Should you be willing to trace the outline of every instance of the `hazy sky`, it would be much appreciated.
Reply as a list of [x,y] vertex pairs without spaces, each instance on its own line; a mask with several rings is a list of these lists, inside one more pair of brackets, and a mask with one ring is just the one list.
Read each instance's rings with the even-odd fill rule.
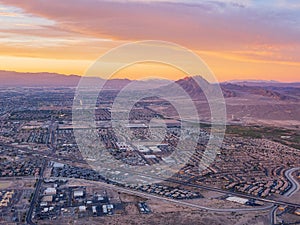
[[[289,81],[300,81],[300,0],[237,0],[187,1],[179,0],[133,1],[119,0],[115,1],[85,0],[0,0],[0,70],[9,70],[27,72],[54,72],[68,74],[83,74],[90,64],[100,56],[110,49],[124,43],[141,40],[160,40],[174,42],[192,50],[205,60],[220,81],[235,79],[259,79]],[[146,69],[155,71],[155,66],[147,67],[137,66],[127,71],[131,78]],[[169,77],[175,79],[183,75],[164,68],[164,73],[170,73]]]

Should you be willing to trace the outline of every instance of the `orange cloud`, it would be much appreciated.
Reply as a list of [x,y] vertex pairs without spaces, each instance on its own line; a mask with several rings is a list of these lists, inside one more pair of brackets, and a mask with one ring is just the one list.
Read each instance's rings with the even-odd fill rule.
[[[83,0],[61,1],[57,0],[47,1],[36,1],[0,0],[0,3],[21,8],[24,14],[54,21],[53,25],[36,27],[32,28],[24,26],[20,30],[13,26],[9,29],[0,29],[3,34],[20,35],[25,38],[33,37],[31,41],[16,43],[14,39],[7,41],[0,40],[1,56],[14,56],[6,63],[11,63],[20,68],[24,68],[16,57],[41,58],[68,60],[77,60],[82,61],[95,59],[109,49],[123,42],[147,39],[154,39],[174,42],[187,47],[199,53],[213,69],[218,77],[223,80],[239,77],[265,78],[274,76],[277,80],[299,80],[300,44],[300,32],[291,21],[300,21],[296,13],[287,8],[283,9],[277,8],[272,9],[275,13],[257,7],[251,8],[251,4],[242,5],[205,1],[196,4],[161,2],[152,3],[146,2],[116,2],[89,0]],[[51,38],[51,43],[42,43],[43,39]],[[60,66],[55,72],[68,71]],[[43,67],[46,71],[50,70],[45,62]],[[108,43],[97,39],[109,39]],[[77,73],[82,74],[82,67]],[[141,70],[137,67],[136,72]]]

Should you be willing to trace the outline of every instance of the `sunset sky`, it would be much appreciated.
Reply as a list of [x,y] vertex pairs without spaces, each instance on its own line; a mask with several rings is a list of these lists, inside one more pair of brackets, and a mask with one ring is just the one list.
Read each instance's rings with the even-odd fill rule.
[[[129,42],[143,40],[159,40],[173,42],[190,49],[196,53],[205,61],[215,74],[219,81],[242,79],[252,79],[275,80],[287,82],[300,81],[300,0],[214,0],[210,1],[186,0],[158,0],[150,1],[144,0],[136,1],[117,0],[113,1],[89,0],[0,0],[0,70],[5,70],[23,72],[53,72],[65,74],[77,74],[82,75],[95,60],[110,49]],[[169,78],[176,79],[183,75],[171,69],[146,65],[147,66],[136,66],[123,73],[128,75],[131,79],[146,70],[149,75],[161,72],[169,73]]]

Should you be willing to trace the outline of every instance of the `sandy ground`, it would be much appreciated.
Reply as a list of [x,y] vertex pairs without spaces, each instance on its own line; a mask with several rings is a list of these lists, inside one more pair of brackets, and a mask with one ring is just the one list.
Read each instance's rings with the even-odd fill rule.
[[198,211],[182,212],[173,212],[155,213],[147,215],[128,215],[116,216],[97,218],[89,218],[87,222],[87,220],[77,220],[72,224],[81,224],[92,225],[97,224],[120,225],[128,224],[133,225],[161,225],[187,225],[191,224],[200,225],[261,225],[269,225],[268,217],[266,213],[261,213],[255,214],[251,213],[247,214],[239,214],[231,213],[227,214],[215,213],[204,212]]
[[11,186],[12,182],[10,181],[0,181],[0,189],[6,189]]
[[0,190],[7,189],[14,189],[18,190],[23,189],[29,189],[34,188],[35,179],[34,178],[32,179],[25,179],[19,180],[15,179],[11,180],[0,180]]

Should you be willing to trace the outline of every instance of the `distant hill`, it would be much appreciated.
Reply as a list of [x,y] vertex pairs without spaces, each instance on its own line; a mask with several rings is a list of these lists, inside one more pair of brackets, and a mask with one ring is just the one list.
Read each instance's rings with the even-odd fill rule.
[[[54,73],[22,73],[7,71],[0,71],[0,87],[76,87],[81,79],[81,76],[75,75],[66,75]],[[107,81],[98,77],[90,77],[86,78],[91,85],[96,82],[105,84],[105,89],[115,89],[119,90],[131,83],[132,85],[132,89],[147,89],[156,88],[167,84],[169,82],[165,80],[155,79],[147,81],[134,81],[127,79],[113,79]]]
[[[300,88],[297,83],[260,82],[256,81],[250,84],[243,82],[227,82],[219,84],[225,98],[228,123],[256,124],[265,124],[269,126],[285,126],[294,128],[300,126]],[[178,90],[178,85],[193,99],[198,111],[199,117],[204,121],[210,121],[211,115],[210,108],[202,90],[193,79],[199,79],[202,84],[213,85],[218,85],[216,84],[210,84],[201,77],[186,77],[166,86],[159,88],[155,91],[163,93],[171,97],[181,99],[183,97]],[[190,117],[197,117],[197,115],[190,115]]]
[[223,84],[234,84],[248,86],[266,87],[293,87],[300,88],[300,82],[294,82],[290,83],[274,81],[258,80],[235,80],[231,81],[223,82]]
[[80,79],[80,76],[74,75],[69,75],[69,76],[53,73],[22,73],[7,71],[0,71],[0,86],[3,87],[73,87],[77,86],[78,83]]
[[[113,79],[107,81],[98,77],[90,77],[86,78],[89,84],[99,83],[105,85],[105,89],[109,89],[120,90],[129,84],[131,90],[137,90],[152,89],[154,94],[161,92],[171,96],[175,96],[179,95],[178,90],[179,85],[192,99],[203,99],[204,94],[197,83],[199,83],[203,86],[217,85],[215,84],[210,84],[200,76],[193,76],[191,77],[185,77],[174,82],[172,81],[156,79],[150,80],[133,81],[128,79]],[[262,81],[253,80],[249,81],[235,81],[219,83],[225,98],[241,97],[246,98],[253,95],[258,97],[274,99],[275,100],[284,100],[299,101],[300,97],[300,83],[282,83],[275,81]],[[75,75],[65,75],[53,73],[22,73],[6,71],[0,71],[0,87],[76,87],[81,79],[81,76]]]
[[[248,95],[255,95],[257,96],[269,98],[277,100],[296,100],[295,96],[291,95],[288,95],[288,94],[284,92],[284,88],[272,88],[269,86],[248,86],[244,85],[227,83],[226,84],[222,83],[221,86],[223,90],[229,90],[232,92],[234,97],[245,97]],[[297,92],[299,92],[300,90],[299,88]]]
[[[298,100],[298,94],[300,93],[300,89],[294,87],[296,83],[288,87],[288,84],[283,84],[281,88],[280,83],[268,83],[269,85],[265,85],[261,84],[257,81],[254,82],[261,85],[254,85],[254,83],[248,86],[243,83],[230,83],[228,82],[224,83],[220,83],[221,89],[225,98],[241,97],[246,98],[250,96],[255,96],[263,98],[268,98],[276,100]],[[205,80],[199,76],[193,77],[186,77],[164,87],[159,88],[159,92],[168,92],[169,95],[176,96],[180,94],[177,90],[179,85],[192,99],[202,99],[205,97],[201,87],[199,87],[195,79],[203,85],[210,86],[217,84],[210,84]],[[271,84],[276,84],[276,86],[272,87]]]

